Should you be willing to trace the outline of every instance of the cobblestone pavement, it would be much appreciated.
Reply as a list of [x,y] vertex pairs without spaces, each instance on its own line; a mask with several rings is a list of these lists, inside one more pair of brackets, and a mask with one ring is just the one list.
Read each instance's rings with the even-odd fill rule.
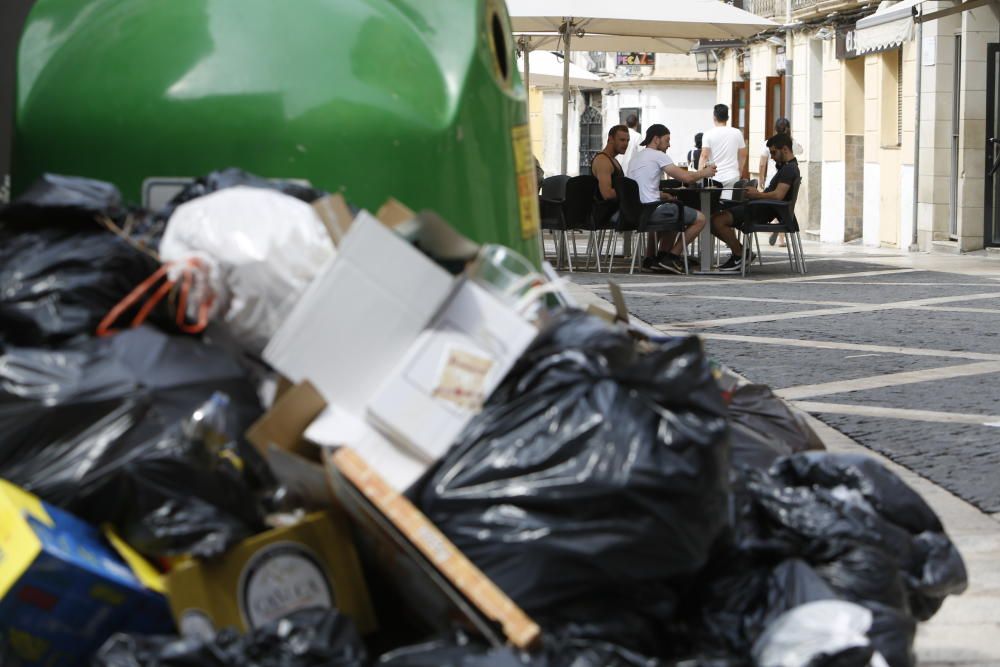
[[[926,255],[806,243],[808,275],[790,274],[786,258],[770,249],[750,276],[667,276],[616,271],[611,277],[622,286],[632,314],[668,333],[699,333],[709,354],[754,381],[772,385],[783,397],[817,417],[816,427],[831,450],[869,449],[920,493],[936,511],[966,560],[971,584],[965,595],[950,597],[936,616],[919,627],[916,648],[921,667],[996,667],[1000,662],[1000,500],[1000,260],[983,257]],[[574,272],[571,279],[586,290],[585,295],[608,297],[607,274]]]
[[[752,380],[778,388],[784,396],[858,442],[907,467],[990,514],[1000,512],[1000,261],[990,261],[996,272],[971,274],[890,265],[900,259],[898,255],[860,254],[856,257],[819,257],[810,262],[807,276],[789,273],[787,261],[774,251],[765,252],[765,263],[744,280],[738,276],[676,276],[615,274],[633,314],[665,331],[699,333],[709,354]],[[575,272],[572,280],[606,297],[607,274]]]

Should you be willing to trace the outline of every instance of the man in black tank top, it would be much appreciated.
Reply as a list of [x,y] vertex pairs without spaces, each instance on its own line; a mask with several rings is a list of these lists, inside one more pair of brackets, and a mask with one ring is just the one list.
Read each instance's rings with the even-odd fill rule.
[[609,129],[607,143],[603,150],[594,157],[591,166],[592,173],[598,182],[597,202],[595,204],[595,222],[602,224],[610,220],[618,210],[617,194],[614,186],[619,178],[624,176],[623,168],[615,157],[626,153],[630,139],[628,129],[625,125],[616,125]]

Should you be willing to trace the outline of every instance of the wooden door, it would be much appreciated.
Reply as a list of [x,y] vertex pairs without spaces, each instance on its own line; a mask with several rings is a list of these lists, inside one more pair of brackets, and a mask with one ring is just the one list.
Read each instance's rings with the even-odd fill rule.
[[768,138],[774,133],[774,125],[777,119],[783,117],[785,108],[785,99],[784,76],[774,76],[766,78],[766,114],[765,137]]

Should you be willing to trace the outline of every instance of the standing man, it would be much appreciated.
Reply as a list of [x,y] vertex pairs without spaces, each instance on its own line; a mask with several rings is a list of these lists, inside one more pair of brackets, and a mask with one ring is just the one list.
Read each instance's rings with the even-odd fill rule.
[[[685,183],[691,183],[703,178],[715,177],[717,168],[710,166],[693,173],[678,166],[666,153],[670,145],[670,132],[663,124],[653,124],[647,129],[645,140],[640,144],[646,148],[637,152],[631,161],[627,176],[637,182],[641,204],[663,202],[652,214],[649,223],[675,222],[679,219],[680,211],[673,196],[660,190],[660,181],[664,174]],[[672,246],[666,234],[661,235],[658,248],[654,233],[649,234],[643,268],[647,270],[684,273],[682,252],[686,252],[686,245],[694,240],[706,223],[703,213],[691,208],[683,207],[684,222],[688,227]]]
[[[776,174],[777,170],[776,164],[771,158],[766,139],[760,156],[759,169],[759,187],[764,190],[768,185],[768,175],[772,176]],[[781,134],[790,135],[790,123],[788,119],[784,118],[780,118],[775,121],[774,131],[775,135]],[[777,240],[781,247],[785,247],[784,234],[775,233],[770,234],[769,244],[773,246]],[[793,139],[793,152],[796,157],[803,153],[803,148],[798,142]]]
[[[729,107],[724,104],[716,104],[713,110],[714,127],[704,134],[702,142],[702,150],[699,164],[702,169],[709,164],[714,163],[718,170],[716,180],[721,182],[724,187],[732,187],[740,177],[748,155],[746,144],[741,130],[728,126],[729,116]],[[726,199],[732,199],[732,190],[725,190],[720,197]]]
[[[789,201],[791,194],[791,188],[800,176],[798,164],[792,150],[793,146],[791,136],[784,134],[778,134],[767,140],[769,154],[778,166],[776,173],[765,191],[761,192],[751,188],[746,190],[745,197],[749,200],[780,201]],[[721,211],[712,216],[712,233],[721,239],[733,252],[728,261],[719,267],[719,271],[740,271],[742,267],[742,258],[743,248],[733,228],[739,228],[748,217],[747,204],[740,204]],[[760,219],[772,220],[778,217],[778,212],[775,206],[762,209]],[[757,255],[751,251],[748,262],[752,262]]]
[[642,137],[638,130],[638,118],[636,114],[630,114],[626,119],[626,127],[628,128],[629,140],[628,148],[624,154],[618,158],[624,172],[628,173],[629,164],[632,158],[640,148]]
[[627,127],[623,125],[616,125],[609,130],[606,145],[592,160],[591,168],[592,174],[598,181],[598,191],[595,195],[596,199],[594,213],[595,221],[598,225],[603,224],[610,220],[618,211],[618,203],[615,182],[625,173],[616,157],[625,154],[630,142],[630,136]]

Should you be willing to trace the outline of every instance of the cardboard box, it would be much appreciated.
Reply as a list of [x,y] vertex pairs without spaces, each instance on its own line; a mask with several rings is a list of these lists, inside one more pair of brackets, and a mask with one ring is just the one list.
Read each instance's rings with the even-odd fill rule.
[[508,372],[537,334],[537,329],[483,288],[468,280],[460,280],[454,291],[429,326],[418,335],[404,357],[369,403],[367,413],[370,421],[394,441],[408,447],[417,459],[431,463],[444,453]]
[[294,525],[271,530],[249,538],[232,548],[221,558],[205,561],[190,559],[178,564],[167,576],[166,583],[170,606],[183,636],[208,637],[227,626],[247,631],[261,626],[299,609],[316,606],[335,607],[352,618],[362,634],[374,631],[376,623],[363,575],[346,518],[334,509],[309,515]]
[[[379,220],[361,211],[341,241],[337,258],[315,279],[264,351],[264,359],[292,382],[310,381],[328,405],[306,432],[305,438],[322,446],[352,446],[401,490],[414,481],[450,444],[538,332],[531,324],[480,286],[453,276],[423,253],[459,267],[476,247],[435,216],[422,213],[418,219],[406,208],[392,201],[380,212],[389,222]],[[261,447],[279,443],[264,429],[257,429],[248,436]],[[288,407],[276,404],[275,408],[288,412]]]
[[115,537],[113,545],[97,528],[0,479],[0,628],[9,651],[19,664],[60,667],[83,664],[114,632],[170,633],[174,630],[159,574],[137,554]]
[[420,618],[439,632],[450,632],[458,622],[480,634],[496,647],[509,643],[526,650],[540,639],[540,627],[501,590],[463,555],[408,499],[397,492],[357,453],[347,447],[327,455],[326,463],[332,489],[359,530],[359,543],[380,565],[379,571],[415,610],[419,610]]
[[264,350],[264,359],[292,382],[311,381],[327,402],[357,416],[362,416],[371,397],[451,292],[453,277],[370,214],[361,211],[340,244],[338,256],[307,288],[286,320]]

